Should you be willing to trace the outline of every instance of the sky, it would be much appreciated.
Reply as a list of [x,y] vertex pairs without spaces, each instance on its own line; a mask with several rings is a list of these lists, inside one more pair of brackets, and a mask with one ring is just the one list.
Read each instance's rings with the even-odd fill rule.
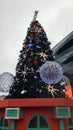
[[0,74],[1,74],[5,72],[13,73],[11,74],[15,75],[15,68],[18,61],[19,56],[19,52],[22,48],[22,44],[24,39],[27,34],[27,29],[29,26],[33,18],[34,12],[35,10],[39,10],[38,18],[37,19],[41,24],[46,32],[48,39],[52,43],[51,46],[52,47],[54,46],[59,42],[67,35],[72,31],[73,31],[73,0],[0,0]]

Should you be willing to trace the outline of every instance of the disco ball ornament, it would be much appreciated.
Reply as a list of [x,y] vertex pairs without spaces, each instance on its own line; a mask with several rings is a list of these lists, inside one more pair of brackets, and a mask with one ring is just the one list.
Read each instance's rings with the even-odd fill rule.
[[0,94],[1,92],[7,94],[8,94],[10,89],[10,87],[13,83],[14,81],[14,77],[11,73],[5,72],[6,73],[2,73],[0,76]]
[[52,61],[47,61],[47,62],[43,64],[40,68],[40,76],[43,82],[47,83],[48,84],[56,84],[57,83],[62,79],[63,73],[62,67],[57,63]]

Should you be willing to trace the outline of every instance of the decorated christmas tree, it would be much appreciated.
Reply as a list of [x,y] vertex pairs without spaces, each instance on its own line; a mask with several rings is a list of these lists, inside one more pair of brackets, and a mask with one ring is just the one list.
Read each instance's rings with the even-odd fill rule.
[[38,12],[39,11],[35,11],[34,18],[33,16],[33,20],[31,23],[29,28],[28,28],[26,37],[23,44],[22,50],[20,51],[19,60],[16,66],[16,74],[14,78],[14,81],[10,88],[9,94],[7,98],[53,98],[51,97],[55,98],[64,97],[65,95],[64,90],[64,86],[61,82],[61,81],[63,74],[61,66],[57,63],[55,61],[55,57],[54,59],[53,53],[50,47],[50,44],[52,43],[49,42],[45,32],[43,28],[40,23],[36,20]]

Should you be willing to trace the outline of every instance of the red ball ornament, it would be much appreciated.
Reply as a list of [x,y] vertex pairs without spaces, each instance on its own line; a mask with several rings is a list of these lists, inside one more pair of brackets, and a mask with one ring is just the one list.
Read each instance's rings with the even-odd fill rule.
[[34,60],[34,65],[37,65],[38,63],[38,59],[35,55]]
[[31,26],[35,27],[33,26],[38,26],[38,23],[37,22],[33,22],[32,21]]
[[38,32],[35,36],[35,39],[38,40],[39,38]]
[[31,64],[32,60],[32,58],[28,58],[28,64]]
[[33,38],[35,36],[32,34],[30,34],[30,37]]

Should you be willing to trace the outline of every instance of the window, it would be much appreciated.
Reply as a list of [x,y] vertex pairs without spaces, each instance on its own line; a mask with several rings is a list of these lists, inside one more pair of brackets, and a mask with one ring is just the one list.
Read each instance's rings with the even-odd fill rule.
[[8,130],[8,122],[4,117],[3,115],[0,119],[0,130]]
[[73,130],[73,113],[71,117],[69,120],[69,125],[68,123],[69,129],[69,130]]
[[28,129],[26,130],[50,130],[48,122],[46,118],[42,115],[36,114],[38,115],[35,115],[29,120],[28,125]]
[[37,116],[36,116],[32,118],[29,124],[29,128],[36,128],[37,126]]
[[40,128],[48,128],[48,124],[46,120],[43,116],[41,116],[39,117],[40,123]]

